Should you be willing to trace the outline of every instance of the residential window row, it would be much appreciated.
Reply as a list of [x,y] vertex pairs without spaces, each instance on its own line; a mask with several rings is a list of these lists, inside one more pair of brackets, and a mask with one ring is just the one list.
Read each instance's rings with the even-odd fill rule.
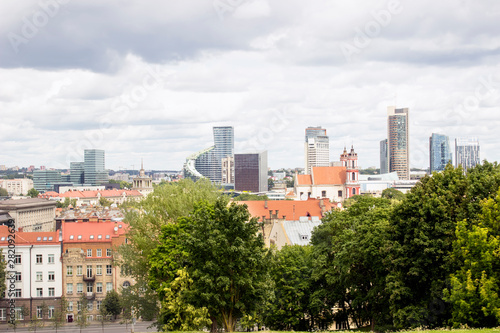
[[[35,259],[35,263],[38,264],[42,264],[44,263],[43,256],[42,254],[36,254]],[[53,254],[48,254],[47,257],[47,263],[50,264],[55,264],[55,255]],[[15,262],[17,264],[21,264],[21,257],[20,255],[16,255]]]
[[[55,295],[55,288],[53,287],[49,287],[48,290],[48,294],[46,296],[50,297],[54,297]],[[36,288],[36,297],[44,297],[44,295],[43,288]]]
[[[91,277],[93,274],[93,265],[86,265],[86,268],[87,276]],[[73,266],[68,265],[67,267],[66,265],[66,276],[73,276]],[[76,268],[76,275],[79,276],[83,275],[83,265],[77,265]],[[103,269],[103,265],[96,265],[95,275],[102,275]],[[112,273],[112,265],[106,265],[106,275],[111,275]]]
[[[49,271],[47,277],[47,281],[51,282],[54,281],[55,281],[55,272],[53,271]],[[36,272],[36,282],[43,282],[43,272]],[[16,272],[16,279],[17,281],[21,281],[21,273],[19,272]],[[18,275],[17,274],[19,273],[19,280],[17,279]]]
[[[102,249],[96,249],[96,257],[102,257]],[[111,257],[112,255],[112,250],[109,248],[107,248],[106,251],[106,255],[107,257]],[[93,250],[89,248],[88,250],[87,248],[87,257],[92,257],[93,253]]]
[[[101,282],[97,282],[96,285],[96,293],[102,293],[103,291],[103,283]],[[72,294],[73,292],[73,283],[67,283],[66,286],[66,293],[68,294]],[[83,293],[83,289],[84,285],[83,283],[76,283],[76,292],[79,293]],[[86,289],[87,293],[92,293],[93,291],[93,283],[87,283],[86,285]],[[106,292],[113,290],[113,283],[111,282],[107,282],[106,285]]]

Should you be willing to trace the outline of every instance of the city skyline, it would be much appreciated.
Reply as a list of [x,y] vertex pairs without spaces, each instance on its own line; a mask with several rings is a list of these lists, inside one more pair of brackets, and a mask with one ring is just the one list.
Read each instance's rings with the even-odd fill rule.
[[138,169],[137,161],[143,158],[148,168],[180,170],[187,156],[210,144],[213,126],[233,126],[235,133],[234,150],[238,152],[267,150],[271,169],[303,167],[303,148],[303,129],[309,125],[323,126],[330,138],[330,157],[354,143],[361,167],[379,166],[379,144],[386,136],[386,106],[411,108],[410,131],[410,167],[425,168],[429,166],[429,135],[441,132],[451,138],[476,135],[481,143],[481,159],[500,161],[499,138],[494,129],[500,125],[500,45],[499,38],[500,3],[490,0],[478,3],[469,0],[458,3],[453,1],[404,3],[396,0],[335,3],[319,0],[308,1],[260,0],[234,2],[222,12],[210,1],[201,3],[190,0],[179,2],[144,1],[140,4],[90,1],[79,3],[54,0],[55,6],[47,7],[44,2],[1,2],[0,9],[7,14],[0,27],[0,118],[0,165],[13,166],[45,165],[49,168],[70,169],[70,162],[83,161],[83,149],[101,149],[106,151],[106,166],[111,169]]

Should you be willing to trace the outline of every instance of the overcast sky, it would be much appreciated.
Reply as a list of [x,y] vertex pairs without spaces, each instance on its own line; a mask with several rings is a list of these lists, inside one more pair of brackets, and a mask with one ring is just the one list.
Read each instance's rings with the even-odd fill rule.
[[500,64],[500,2],[496,0],[387,1],[287,0],[128,0],[57,0],[23,1],[5,0],[0,6],[0,165],[68,168],[70,161],[83,160],[83,148],[97,148],[106,150],[106,168],[139,168],[141,157],[147,169],[180,170],[187,156],[212,144],[212,126],[234,125],[236,152],[268,150],[269,168],[304,167],[304,131],[307,126],[323,126],[330,138],[331,161],[337,160],[345,145],[354,145],[362,167],[379,166],[379,141],[387,137],[387,106],[410,107],[410,128],[411,166],[426,168],[429,163],[429,137],[433,132],[449,135],[453,149],[456,136],[475,136],[480,140],[482,160],[500,161]]

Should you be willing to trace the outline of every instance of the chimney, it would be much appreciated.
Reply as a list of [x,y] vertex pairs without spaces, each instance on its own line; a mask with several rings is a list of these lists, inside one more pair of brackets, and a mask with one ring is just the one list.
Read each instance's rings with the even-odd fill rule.
[[279,210],[276,210],[275,213],[275,218],[279,218],[279,214],[278,216],[279,213]]
[[269,214],[271,219],[273,218],[273,210],[269,210]]
[[264,203],[264,208],[267,209],[268,209],[268,203],[266,199]]
[[283,215],[282,219],[283,217],[283,220],[286,220],[286,215]]

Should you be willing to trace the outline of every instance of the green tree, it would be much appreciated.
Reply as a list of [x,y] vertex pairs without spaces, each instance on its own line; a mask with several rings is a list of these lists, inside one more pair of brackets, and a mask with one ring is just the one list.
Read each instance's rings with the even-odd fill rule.
[[99,201],[99,205],[103,207],[110,207],[112,203],[112,201],[107,199],[104,197],[100,197]]
[[459,269],[451,275],[451,288],[445,290],[446,299],[452,303],[452,316],[450,323],[455,327],[466,325],[473,327],[497,327],[500,323],[500,300],[499,296],[500,286],[500,190],[495,197],[482,202],[482,213],[477,221],[471,222],[464,220],[458,223],[456,230],[456,239],[454,243],[454,258],[459,262],[463,263]]
[[[186,302],[199,309],[206,307],[209,312],[212,322],[221,321],[225,330],[230,332],[234,331],[237,320],[247,313],[251,313],[256,310],[259,304],[263,304],[267,291],[269,278],[267,273],[266,254],[262,236],[257,234],[259,227],[256,219],[251,218],[246,206],[233,204],[227,207],[227,200],[220,198],[214,203],[203,202],[196,204],[194,210],[187,216],[180,218],[176,228],[165,226],[162,231],[162,239],[169,239],[169,232],[178,233],[171,237],[180,237],[183,241],[174,250],[180,261],[166,264],[168,265],[186,267],[193,282],[189,289],[185,291]],[[165,272],[156,272],[162,283],[175,280],[178,271],[171,272],[168,268]],[[156,252],[150,257],[151,267],[157,267],[164,260],[166,253],[160,254]],[[164,248],[169,250],[172,245],[168,244]]]
[[120,181],[120,189],[131,189],[132,187],[132,183],[124,181]]
[[357,196],[347,202],[345,211],[332,211],[325,216],[322,224],[313,232],[312,243],[314,247],[315,267],[313,275],[320,281],[326,281],[325,287],[332,291],[326,296],[331,298],[328,303],[337,305],[340,309],[335,315],[338,322],[354,322],[358,328],[370,324],[372,330],[378,325],[386,325],[391,323],[391,318],[387,310],[388,296],[385,289],[387,271],[384,261],[388,237],[389,217],[392,207],[389,200],[382,198],[375,198],[367,196]]
[[154,192],[126,212],[125,221],[131,225],[127,237],[130,241],[119,248],[121,258],[119,262],[121,266],[127,266],[127,273],[135,279],[136,283],[134,287],[136,291],[135,295],[148,295],[148,297],[134,298],[139,304],[134,304],[134,308],[138,310],[138,315],[146,317],[157,314],[157,309],[153,309],[157,304],[158,299],[148,285],[149,278],[147,273],[150,268],[148,257],[159,243],[159,236],[164,225],[177,223],[178,218],[189,214],[198,201],[203,200],[214,202],[222,194],[206,178],[195,182],[189,179],[183,179],[178,182],[166,183],[164,185],[155,187]]
[[27,195],[33,198],[34,198],[38,197],[39,193],[35,188],[31,188],[27,193]]
[[268,195],[259,195],[247,193],[243,193],[241,194],[234,199],[237,201],[262,201],[269,200],[267,196]]
[[0,295],[4,295],[3,294],[6,290],[6,260],[2,259],[4,258],[2,254],[2,250],[0,247]]
[[104,331],[105,326],[108,321],[108,316],[109,314],[104,306],[103,307],[101,303],[101,307],[99,309],[99,314],[100,316],[99,321],[101,325],[102,332],[104,333],[105,329]]
[[4,188],[0,187],[0,196],[7,196],[9,195],[7,190]]
[[272,178],[268,178],[268,189],[269,191],[273,189],[272,188],[274,187],[274,180]]
[[78,314],[76,320],[76,325],[80,328],[80,332],[82,332],[82,330],[90,325],[89,321],[87,320],[88,310],[88,301],[84,292],[79,299],[78,303]]
[[110,290],[112,291],[107,292],[101,306],[104,307],[107,313],[114,316],[115,321],[117,316],[121,313],[122,309],[120,297],[116,291],[114,290]]
[[393,188],[388,188],[384,190],[383,189],[381,196],[383,198],[390,199],[394,199],[399,201],[403,199],[405,196],[405,194],[398,190]]
[[55,307],[53,317],[50,319],[52,328],[57,332],[59,328],[60,328],[65,324],[66,318],[66,311],[68,304],[67,299],[63,296],[62,296],[58,303],[59,303],[57,307]]
[[270,272],[271,278],[274,284],[274,297],[269,304],[269,308],[266,312],[265,321],[267,327],[276,330],[282,330],[309,331],[314,328],[314,318],[309,311],[310,305],[311,290],[313,282],[311,278],[312,270],[312,263],[311,246],[295,246],[286,246],[274,254],[270,266]]
[[166,331],[170,331],[174,330],[179,331],[195,331],[200,330],[211,325],[211,321],[209,318],[209,313],[206,307],[197,308],[186,301],[186,292],[192,289],[193,280],[189,276],[188,271],[184,268],[177,272],[177,276],[168,287],[164,287],[163,293],[162,304],[161,321],[163,324],[162,330]]

